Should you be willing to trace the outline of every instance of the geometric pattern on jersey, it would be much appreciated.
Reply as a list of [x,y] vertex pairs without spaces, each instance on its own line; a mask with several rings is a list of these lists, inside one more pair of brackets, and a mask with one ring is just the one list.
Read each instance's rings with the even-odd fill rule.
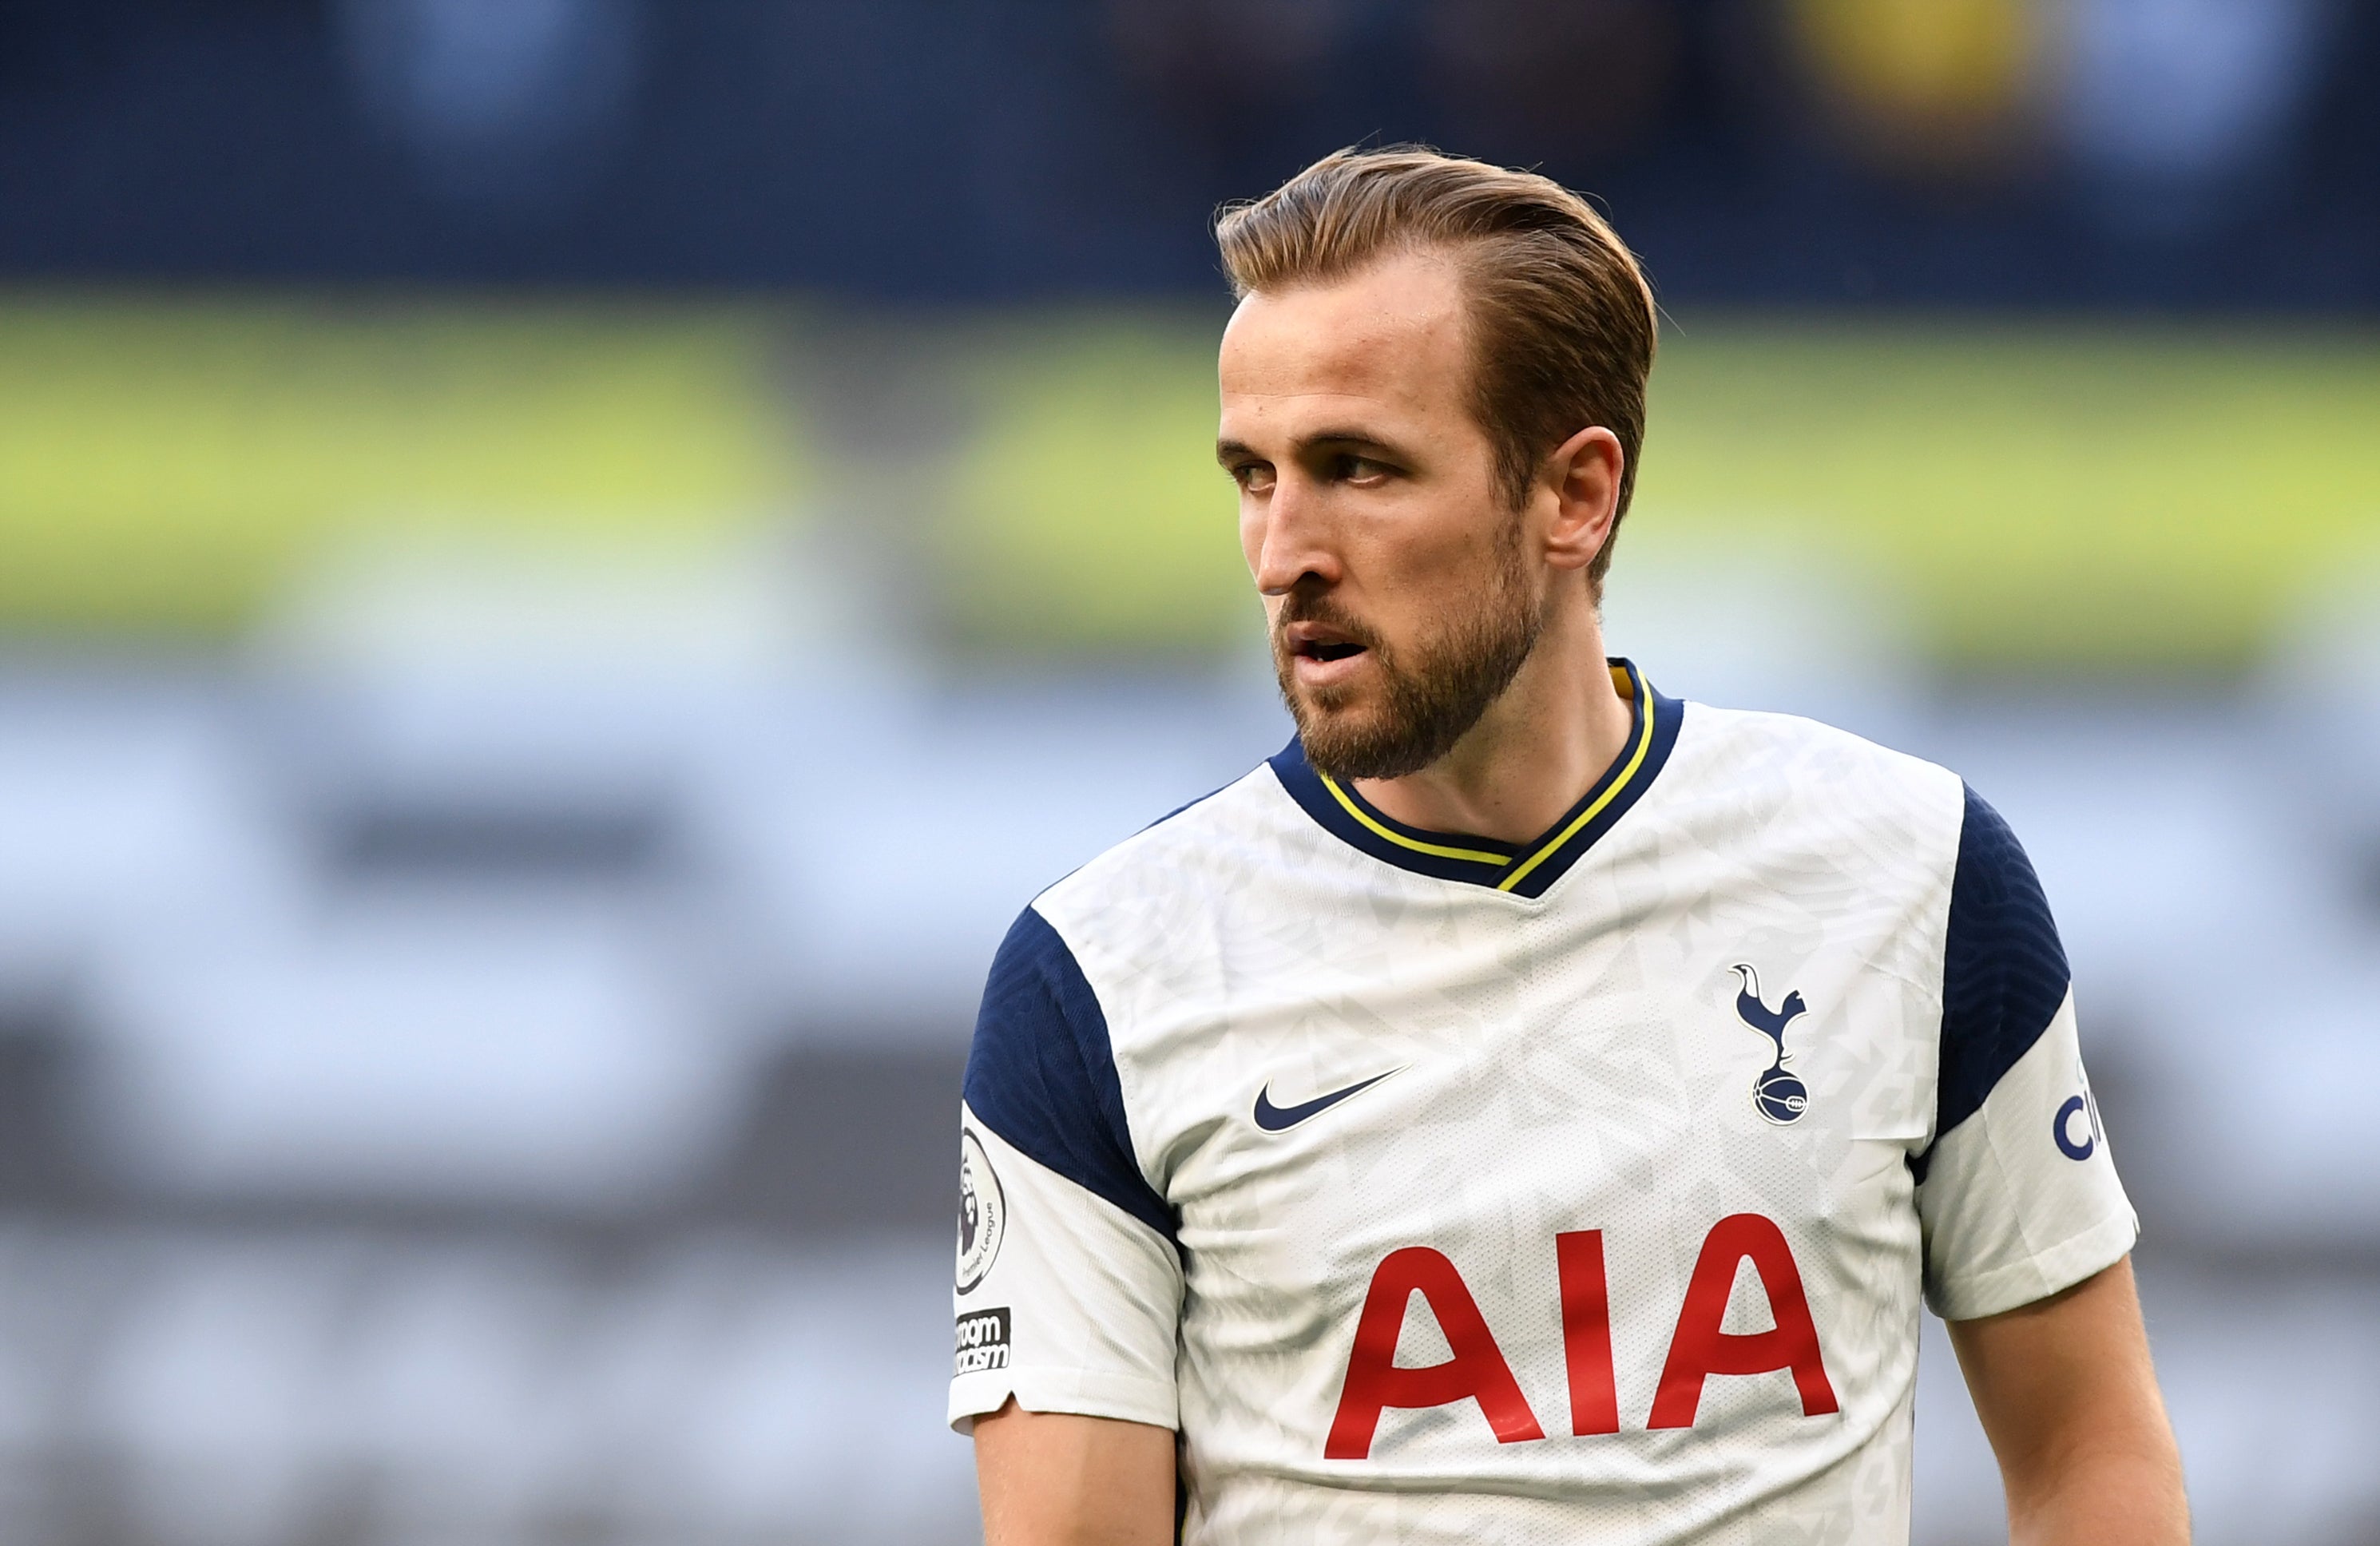
[[[1036,899],[994,966],[961,1107],[975,1186],[998,1200],[998,1231],[974,1236],[949,1414],[960,1427],[1006,1402],[1175,1427],[1187,1542],[1381,1541],[1904,1542],[1919,1307],[1985,1316],[2051,1295],[2121,1258],[2137,1233],[2084,1081],[2062,952],[2022,849],[1954,774],[1808,721],[1667,701],[1621,667],[1635,710],[1629,752],[1551,834],[1461,871],[1378,835],[1282,757],[1102,855]],[[1542,853],[1538,888],[1488,877]],[[1390,827],[1414,841],[1461,849],[1470,839]]]
[[1434,876],[1481,885],[1531,898],[1541,896],[1654,783],[1675,741],[1683,706],[1653,693],[1632,663],[1617,659],[1611,666],[1614,682],[1631,703],[1632,725],[1621,755],[1578,802],[1539,837],[1521,845],[1473,835],[1436,833],[1409,826],[1378,810],[1356,790],[1312,767],[1296,739],[1270,761],[1284,789],[1316,822],[1353,846],[1392,864]]

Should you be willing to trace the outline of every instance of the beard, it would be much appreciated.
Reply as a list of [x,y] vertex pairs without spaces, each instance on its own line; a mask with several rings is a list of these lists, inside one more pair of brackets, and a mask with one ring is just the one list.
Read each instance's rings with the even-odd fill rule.
[[[1446,624],[1406,649],[1393,649],[1360,620],[1342,612],[1323,596],[1293,591],[1274,622],[1273,648],[1278,683],[1310,766],[1337,780],[1388,779],[1413,774],[1442,758],[1480,719],[1530,658],[1544,629],[1544,610],[1530,598],[1516,523],[1482,586],[1451,603]],[[1304,690],[1297,682],[1283,630],[1296,622],[1318,622],[1338,631],[1367,652],[1379,677],[1376,701],[1366,706],[1363,689],[1335,686]]]

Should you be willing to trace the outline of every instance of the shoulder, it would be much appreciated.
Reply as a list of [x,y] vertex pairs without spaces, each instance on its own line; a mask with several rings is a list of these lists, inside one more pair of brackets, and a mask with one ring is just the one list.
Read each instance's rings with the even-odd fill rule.
[[1170,1237],[1171,1214],[1140,1168],[1104,1007],[1070,946],[1036,907],[1026,908],[1003,939],[988,976],[962,1081],[966,1112],[1017,1151]]
[[2006,820],[1955,771],[1819,722],[1790,715],[1693,707],[1681,739],[1682,785],[1693,792],[1803,816],[1839,833],[1847,826],[1876,837],[1921,837],[1920,852],[1946,883],[1955,935],[1964,941],[1992,936],[2006,944],[2047,928],[2047,908],[2029,857]]
[[1041,893],[1018,917],[994,956],[977,1023],[964,1085],[968,1109],[1004,1141],[1171,1238],[1171,1214],[1142,1169],[1115,1036],[1132,1024],[1133,985],[1186,954],[1202,932],[1190,921],[1220,906],[1279,836],[1288,798],[1268,765],[1167,816],[1105,852]]
[[1095,857],[1032,899],[998,949],[990,973],[978,1044],[989,1033],[1059,1038],[1079,1045],[1093,1062],[1112,1061],[1110,1024],[1128,1013],[1132,985],[1200,956],[1198,941],[1211,937],[1215,918],[1264,876],[1280,872],[1279,855],[1296,811],[1269,766],[1263,764],[1232,783],[1172,813]]
[[1678,796],[1771,812],[1779,819],[1806,821],[1839,834],[1848,828],[1888,840],[1913,839],[1948,865],[1964,812],[1964,782],[1952,770],[1822,722],[1789,714],[1721,708],[1693,702],[1687,707],[1668,778]]
[[1044,890],[1031,904],[1076,950],[1104,955],[1110,948],[1130,950],[1142,941],[1132,936],[1163,932],[1179,911],[1226,896],[1250,876],[1273,864],[1304,819],[1269,764],[1262,764],[1232,783],[1180,809],[1111,847]]
[[1799,773],[1826,772],[1839,777],[1886,780],[1922,793],[1938,794],[1946,779],[1955,791],[1957,776],[1938,765],[1818,720],[1786,713],[1717,707],[1696,702],[1689,704],[1681,734],[1682,748],[1725,760],[1740,773],[1754,775],[1765,767]]

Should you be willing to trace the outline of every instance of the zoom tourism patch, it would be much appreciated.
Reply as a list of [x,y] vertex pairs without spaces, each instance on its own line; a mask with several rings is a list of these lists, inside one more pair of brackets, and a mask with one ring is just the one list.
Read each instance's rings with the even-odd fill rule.
[[1011,1311],[1008,1307],[998,1307],[970,1312],[956,1319],[954,1375],[1007,1369],[1010,1359]]

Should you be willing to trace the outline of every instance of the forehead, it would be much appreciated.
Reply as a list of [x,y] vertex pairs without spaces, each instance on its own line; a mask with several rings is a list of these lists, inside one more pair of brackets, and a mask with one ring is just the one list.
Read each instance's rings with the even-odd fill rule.
[[1269,415],[1308,404],[1319,410],[1365,406],[1403,414],[1434,415],[1461,405],[1468,385],[1468,327],[1459,271],[1443,254],[1402,253],[1384,258],[1330,283],[1251,294],[1241,302],[1224,333],[1219,372],[1228,417],[1233,405]]

